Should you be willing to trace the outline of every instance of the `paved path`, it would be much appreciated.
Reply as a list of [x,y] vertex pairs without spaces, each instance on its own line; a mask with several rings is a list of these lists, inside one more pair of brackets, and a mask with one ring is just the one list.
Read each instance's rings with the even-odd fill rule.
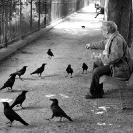
[[[22,49],[15,52],[14,54],[3,61],[0,66],[0,74],[1,76],[0,81],[2,86],[9,76],[9,74],[21,68],[25,65],[29,66],[28,67],[26,73],[21,77],[25,79],[22,81],[17,78],[13,87],[14,92],[11,92],[6,89],[2,90],[0,94],[0,100],[7,99],[12,103],[13,101],[22,90],[28,90],[27,97],[23,105],[26,109],[21,109],[18,107],[13,108],[25,121],[29,123],[29,126],[27,127],[16,121],[13,123],[13,127],[7,127],[5,123],[7,120],[3,114],[3,106],[4,105],[0,104],[0,133],[133,133],[133,127],[132,129],[133,119],[133,114],[132,110],[122,112],[119,110],[119,106],[118,93],[117,88],[112,89],[113,91],[110,90],[110,85],[105,85],[105,97],[100,100],[87,100],[83,97],[88,91],[89,85],[91,80],[92,72],[91,74],[92,65],[94,60],[90,58],[93,51],[85,50],[85,44],[92,41],[97,41],[102,38],[100,28],[102,17],[101,15],[96,19],[94,19],[95,15],[94,10],[89,6],[75,15],[73,15],[65,21],[46,33],[39,39],[29,44]],[[58,98],[60,107],[73,119],[73,122],[69,122],[66,118],[61,123],[57,117],[50,121],[46,120],[46,119],[51,117],[52,113],[50,109],[51,102],[49,99],[52,98]],[[36,75],[31,76],[30,73],[38,67],[40,67],[42,63],[47,63],[45,70],[42,74],[43,78],[41,78]],[[74,71],[73,78],[65,77],[67,74],[65,70],[68,64],[71,64]],[[84,62],[88,64],[89,70],[87,74],[82,74],[82,63]],[[46,53],[49,48],[51,48],[55,56],[51,59],[49,59]],[[114,99],[118,104],[113,105],[113,101],[110,105],[105,106],[105,103]],[[81,28],[81,26],[85,26],[85,28]],[[99,105],[96,104],[99,102]],[[114,93],[114,95],[110,95]]]

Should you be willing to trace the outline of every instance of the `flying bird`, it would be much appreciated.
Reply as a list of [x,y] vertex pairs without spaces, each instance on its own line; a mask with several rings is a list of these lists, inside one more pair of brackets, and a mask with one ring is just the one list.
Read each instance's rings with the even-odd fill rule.
[[71,67],[70,63],[66,69],[67,73],[67,77],[70,73],[71,74],[71,78],[72,78],[73,70]]
[[17,105],[18,105],[22,106],[20,107],[23,108],[22,105],[22,104],[26,98],[26,93],[29,91],[23,90],[25,91],[21,91],[23,92],[19,95],[18,96],[10,107],[12,108]]
[[51,56],[55,56],[54,55],[51,50],[52,49],[48,49],[47,53],[49,57],[47,57],[51,59],[53,57]]
[[[38,74],[38,76],[40,76],[40,78],[43,71],[44,71],[45,66],[47,63],[43,63],[42,66],[40,68],[38,68],[35,71],[30,74],[31,76],[32,74]],[[39,74],[40,74],[40,75]]]
[[60,122],[62,118],[62,117],[66,118],[70,121],[74,121],[60,108],[58,104],[58,100],[56,99],[50,99],[52,102],[53,100],[53,102],[50,108],[51,108],[51,109],[53,113],[51,118],[49,119],[47,120],[49,120],[55,117],[60,117]]
[[9,118],[9,122],[7,124],[9,123],[10,124],[10,128],[11,127],[14,120],[18,121],[26,126],[30,125],[22,119],[10,106],[8,102],[3,102],[4,108],[4,115],[5,115],[8,120]]
[[12,90],[13,85],[14,85],[16,74],[12,74],[8,80],[4,83],[3,87],[0,88],[0,90],[5,89],[3,88],[8,88],[8,90]]
[[23,68],[22,69],[15,72],[11,74],[10,75],[10,76],[14,74],[18,75],[20,77],[18,78],[22,80],[21,76],[24,75],[25,71],[26,73],[26,68],[29,66],[23,66]]
[[84,63],[82,64],[83,74],[85,70],[87,74],[88,67],[86,63]]

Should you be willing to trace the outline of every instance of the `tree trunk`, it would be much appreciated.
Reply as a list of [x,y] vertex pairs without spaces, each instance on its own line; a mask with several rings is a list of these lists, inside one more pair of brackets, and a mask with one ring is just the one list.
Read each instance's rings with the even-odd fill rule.
[[[107,2],[105,4],[105,10],[106,14],[105,14],[106,16],[104,17],[108,20],[113,21],[117,24],[118,28],[118,29],[120,33],[125,39],[128,43],[129,42],[130,30],[131,32],[130,27],[131,21],[132,5],[132,0],[107,0]],[[130,44],[129,45],[130,47]]]

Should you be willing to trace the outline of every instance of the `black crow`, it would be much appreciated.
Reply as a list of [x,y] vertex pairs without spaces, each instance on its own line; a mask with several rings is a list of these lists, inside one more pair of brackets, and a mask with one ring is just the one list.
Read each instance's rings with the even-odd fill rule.
[[[30,74],[31,76],[32,74],[38,74],[38,76],[40,76],[40,78],[43,71],[44,71],[45,66],[47,63],[43,63],[41,67],[35,70],[35,71]],[[40,75],[39,74],[40,74]]]
[[83,63],[82,68],[83,70],[83,74],[85,70],[87,74],[88,65],[87,67],[87,64]]
[[83,28],[85,28],[85,26],[80,26]]
[[26,68],[29,66],[23,66],[23,68],[22,69],[17,71],[14,73],[10,74],[10,76],[14,74],[18,75],[21,80],[22,80],[21,75],[22,75],[26,72]]
[[11,106],[11,108],[12,108],[17,105],[18,105],[22,106],[20,107],[23,108],[22,105],[22,104],[26,98],[26,93],[29,91],[24,91],[26,90],[22,91],[23,92],[19,95],[18,96],[15,100]]
[[51,109],[53,113],[52,117],[49,119],[51,119],[55,117],[60,117],[60,122],[62,118],[62,117],[66,118],[70,121],[74,121],[60,108],[58,104],[58,100],[56,99],[50,99],[52,102],[53,100],[53,102],[50,108],[51,108]]
[[47,57],[51,59],[53,57],[51,56],[55,56],[54,55],[51,50],[52,49],[48,49],[47,53],[49,57]]
[[5,115],[8,120],[9,118],[9,120],[8,124],[9,122],[11,127],[14,120],[18,121],[27,126],[30,125],[22,119],[10,106],[8,102],[3,102],[4,108],[4,115]]
[[17,74],[12,74],[10,78],[5,82],[2,88],[0,88],[0,90],[5,89],[3,88],[8,88],[9,90],[9,87],[11,91],[14,84],[16,75]]
[[68,76],[70,72],[71,75],[71,79],[72,78],[73,70],[71,67],[70,63],[66,69],[67,73],[67,77]]

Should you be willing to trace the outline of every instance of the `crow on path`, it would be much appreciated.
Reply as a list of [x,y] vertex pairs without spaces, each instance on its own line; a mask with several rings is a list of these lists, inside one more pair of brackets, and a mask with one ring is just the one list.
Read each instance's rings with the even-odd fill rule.
[[10,75],[10,76],[14,74],[18,75],[20,77],[18,78],[22,80],[21,75],[24,75],[25,71],[26,73],[26,68],[29,66],[23,66],[23,68],[22,69],[15,72],[11,74]]
[[5,89],[3,88],[8,88],[8,91],[10,89],[11,91],[14,84],[16,75],[17,74],[12,74],[10,78],[5,82],[2,88],[0,88],[0,90]]
[[49,57],[47,57],[51,59],[53,57],[51,56],[55,56],[54,55],[51,50],[52,49],[48,49],[47,53]]
[[85,26],[80,26],[83,28],[85,28]]
[[5,115],[8,120],[9,118],[9,122],[7,124],[9,123],[10,124],[10,128],[11,127],[14,120],[18,121],[27,126],[30,125],[22,119],[10,106],[8,102],[3,102],[4,108],[4,115]]
[[20,107],[23,108],[22,105],[22,104],[26,98],[26,93],[29,91],[24,91],[26,90],[22,91],[23,92],[19,95],[18,96],[10,107],[12,108],[17,105],[18,105],[22,106]]
[[66,78],[69,74],[70,73],[71,74],[71,78],[72,78],[73,70],[71,67],[70,63],[66,69],[67,73],[67,74]]
[[83,70],[83,74],[85,70],[87,74],[88,65],[87,67],[87,64],[83,63],[82,68]]
[[[35,71],[30,74],[31,76],[32,74],[38,74],[38,76],[40,76],[40,78],[43,71],[44,71],[45,66],[47,63],[43,63],[41,67],[35,70]],[[40,74],[40,75],[39,74]]]
[[60,108],[58,104],[58,100],[56,99],[50,99],[52,102],[53,100],[53,102],[50,108],[51,108],[51,109],[53,113],[52,117],[49,119],[47,120],[49,120],[55,117],[60,117],[60,122],[62,118],[62,117],[66,118],[70,121],[74,121]]

